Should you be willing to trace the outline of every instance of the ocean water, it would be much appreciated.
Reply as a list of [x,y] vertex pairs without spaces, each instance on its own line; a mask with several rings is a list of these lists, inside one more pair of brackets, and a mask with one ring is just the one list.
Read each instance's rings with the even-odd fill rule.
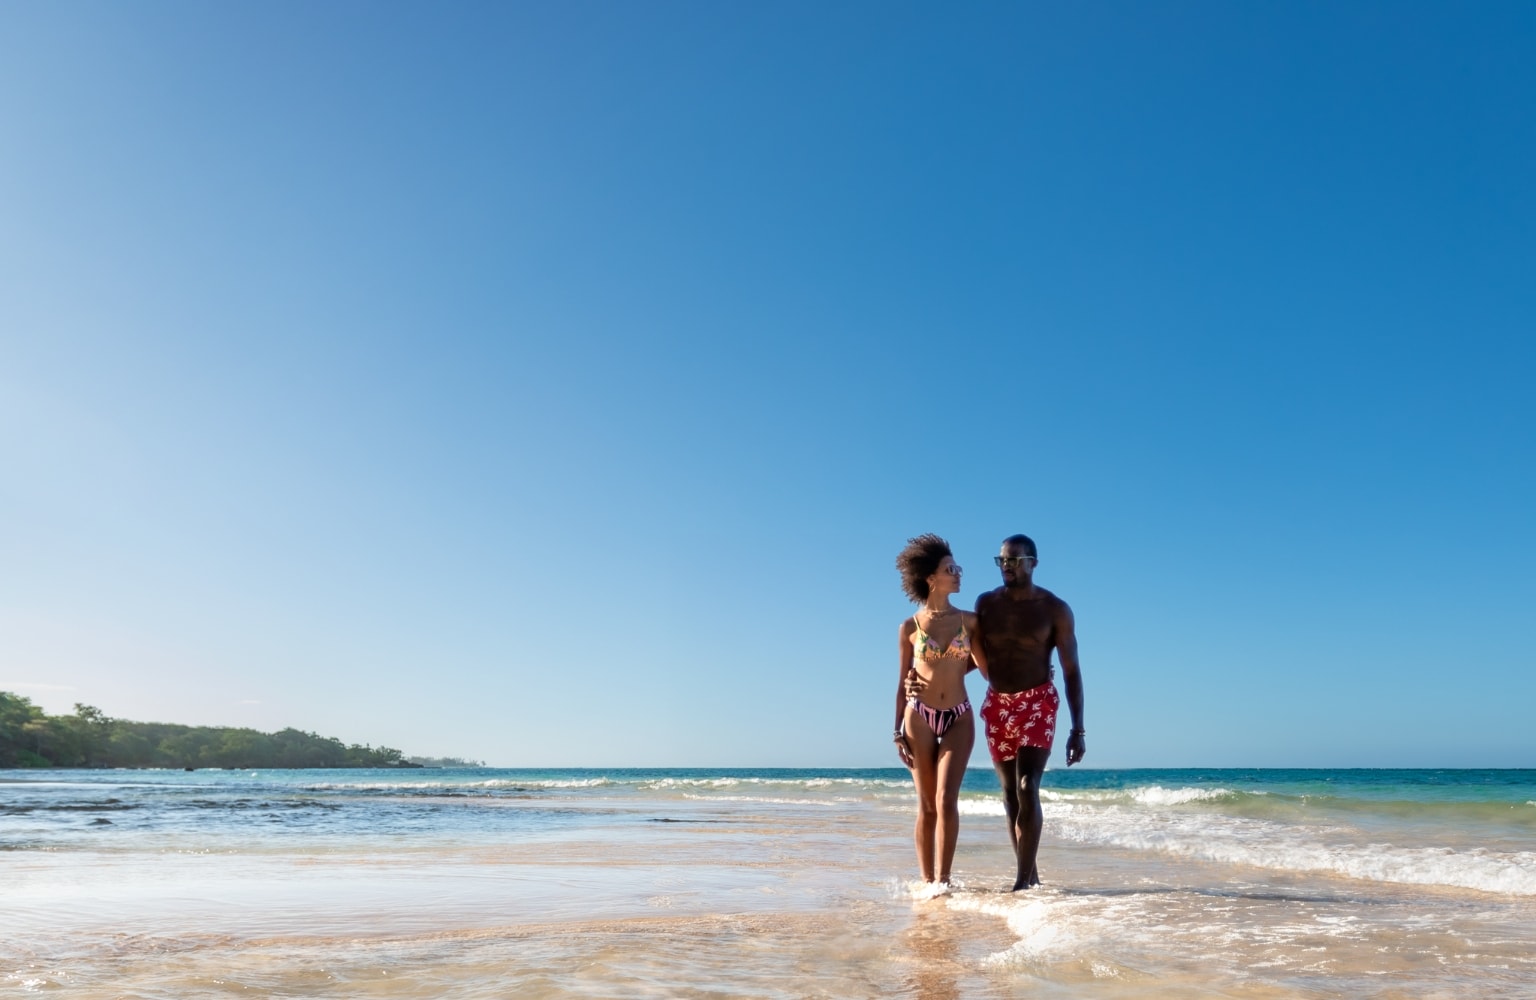
[[984,997],[1536,997],[1536,771],[1053,770],[1047,773],[1041,889],[1011,894],[1011,859],[993,774],[973,768],[964,786],[954,891],[934,899],[914,882],[911,782],[903,770],[450,770],[393,771],[0,771],[0,994],[96,997],[907,997],[932,1000]]

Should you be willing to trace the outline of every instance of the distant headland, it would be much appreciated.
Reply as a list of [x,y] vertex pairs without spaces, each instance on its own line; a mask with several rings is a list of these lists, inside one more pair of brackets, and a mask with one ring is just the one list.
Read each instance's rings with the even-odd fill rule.
[[0,690],[0,768],[227,768],[248,769],[301,768],[416,768],[454,760],[449,766],[471,766],[475,763],[447,758],[422,758],[418,764],[393,748],[343,743],[339,740],[290,728],[267,734],[252,729],[135,722],[108,717],[97,708],[76,703],[74,715],[49,716],[25,697]]

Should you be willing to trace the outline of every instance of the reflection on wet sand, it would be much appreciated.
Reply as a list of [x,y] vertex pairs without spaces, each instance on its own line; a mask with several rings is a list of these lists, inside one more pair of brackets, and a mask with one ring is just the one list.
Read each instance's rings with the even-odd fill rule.
[[910,967],[906,983],[909,994],[914,1000],[959,1000],[961,995],[958,984],[965,971],[960,962],[960,938],[955,915],[940,906],[924,906],[916,911],[911,925],[902,936]]

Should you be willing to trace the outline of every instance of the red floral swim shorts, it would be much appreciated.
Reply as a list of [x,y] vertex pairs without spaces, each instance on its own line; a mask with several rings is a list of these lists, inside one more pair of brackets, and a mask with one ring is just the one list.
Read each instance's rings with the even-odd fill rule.
[[1060,699],[1053,683],[1048,682],[1026,691],[1008,694],[988,690],[979,714],[985,723],[988,748],[995,763],[1001,763],[1015,759],[1022,747],[1051,749]]

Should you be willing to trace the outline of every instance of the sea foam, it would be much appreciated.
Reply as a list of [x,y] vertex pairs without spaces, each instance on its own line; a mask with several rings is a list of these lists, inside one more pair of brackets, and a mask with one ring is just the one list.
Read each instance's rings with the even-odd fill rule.
[[[1150,806],[1182,805],[1192,803],[1215,803],[1231,799],[1242,794],[1226,788],[1167,788],[1155,786],[1119,790],[1062,792],[1049,789],[1041,789],[1042,803],[1077,804],[1133,803]],[[1004,811],[1000,794],[984,797],[961,798],[959,805],[962,814],[975,815],[1002,816]]]
[[[1227,788],[1167,787],[1153,785],[1126,789],[1068,791],[1042,790],[1047,835],[1091,846],[1103,846],[1278,870],[1332,873],[1358,879],[1403,884],[1439,885],[1506,894],[1536,896],[1536,852],[1433,846],[1415,847],[1377,841],[1350,827],[1285,823],[1221,813],[1220,805],[1256,795]],[[1006,814],[1000,796],[962,798],[958,806],[962,815],[1000,817]]]
[[1358,879],[1407,884],[1441,885],[1520,895],[1536,895],[1536,852],[1500,852],[1483,849],[1457,850],[1446,847],[1407,847],[1384,843],[1361,843],[1356,833],[1335,828],[1311,827],[1220,815],[1180,813],[1163,809],[1138,809],[1115,806],[1091,807],[1047,803],[1047,832],[1078,843],[1164,853],[1210,861],[1282,870],[1330,872]]

